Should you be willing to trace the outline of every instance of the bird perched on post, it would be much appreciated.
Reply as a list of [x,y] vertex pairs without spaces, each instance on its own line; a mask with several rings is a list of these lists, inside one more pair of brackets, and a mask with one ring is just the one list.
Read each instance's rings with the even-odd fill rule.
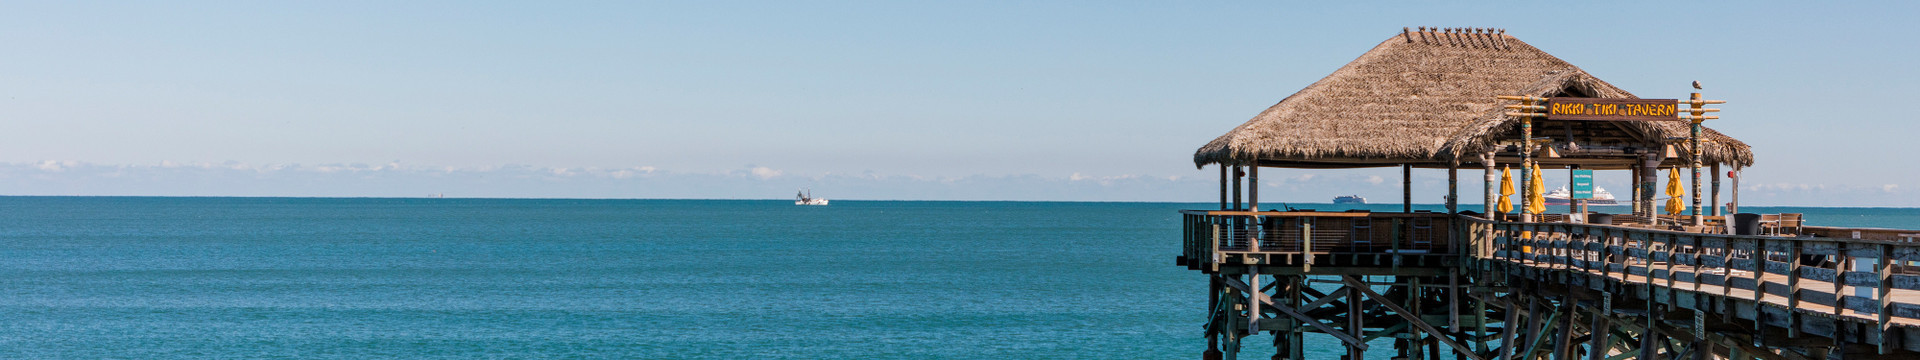
[[1702,86],[1697,80],[1692,82],[1692,87],[1696,89],[1702,89]]

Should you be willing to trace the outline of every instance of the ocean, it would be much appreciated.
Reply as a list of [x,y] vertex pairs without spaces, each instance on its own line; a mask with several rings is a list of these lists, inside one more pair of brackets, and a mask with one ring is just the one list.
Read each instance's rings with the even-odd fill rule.
[[[1206,209],[1215,204],[1019,202],[837,201],[826,207],[795,207],[791,201],[52,197],[0,197],[0,358],[629,358],[662,359],[995,359],[1053,358],[1144,359],[1197,358],[1204,347],[1205,277],[1172,264],[1179,245],[1179,209]],[[1749,211],[1806,213],[1812,225],[1920,228],[1920,209],[1776,208],[1748,207]],[[1309,358],[1333,358],[1342,352],[1331,338],[1309,336]],[[1265,358],[1271,336],[1250,338],[1245,356]],[[1291,204],[1296,207],[1338,210],[1346,205]],[[1369,351],[1369,359],[1390,357],[1389,351]],[[1377,210],[1397,210],[1399,205],[1363,205]]]

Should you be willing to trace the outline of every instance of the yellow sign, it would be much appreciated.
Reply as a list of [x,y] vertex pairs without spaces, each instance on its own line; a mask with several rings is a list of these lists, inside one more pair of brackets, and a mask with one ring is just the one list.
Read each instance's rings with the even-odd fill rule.
[[1677,101],[1670,99],[1626,99],[1555,97],[1548,100],[1546,119],[1554,120],[1667,121],[1678,120],[1678,110]]

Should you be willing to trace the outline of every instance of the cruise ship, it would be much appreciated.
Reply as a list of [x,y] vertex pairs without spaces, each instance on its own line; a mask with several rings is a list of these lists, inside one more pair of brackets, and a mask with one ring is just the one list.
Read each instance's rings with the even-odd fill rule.
[[1346,196],[1339,196],[1333,199],[1333,204],[1366,204],[1366,199],[1357,195],[1348,195]]
[[[1571,192],[1564,186],[1545,194],[1545,203],[1548,205],[1569,205],[1572,203]],[[1592,199],[1587,199],[1586,203],[1590,205],[1617,205],[1615,197],[1604,189],[1596,186],[1594,192]]]

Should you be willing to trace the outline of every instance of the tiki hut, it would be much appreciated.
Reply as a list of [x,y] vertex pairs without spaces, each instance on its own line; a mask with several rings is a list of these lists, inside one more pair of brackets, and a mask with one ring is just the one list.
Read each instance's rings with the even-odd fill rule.
[[[1570,64],[1500,31],[1433,31],[1405,31],[1383,42],[1326,77],[1285,98],[1248,121],[1201,147],[1194,155],[1196,166],[1219,164],[1306,168],[1337,168],[1402,166],[1436,168],[1479,163],[1480,156],[1504,140],[1518,139],[1518,119],[1506,116],[1502,106],[1513,102],[1494,99],[1498,95],[1563,96],[1609,98],[1638,98]],[[1599,122],[1559,135],[1565,124],[1536,121],[1536,136],[1556,137],[1556,141],[1571,136],[1575,141],[1553,144],[1561,148],[1599,149],[1632,152],[1690,134],[1688,126],[1680,122]],[[1707,128],[1702,152],[1705,163],[1747,166],[1754,162],[1748,145]],[[1633,164],[1618,159],[1610,161],[1583,161],[1589,169],[1624,169]],[[1559,151],[1572,156],[1564,160],[1542,159],[1544,165],[1581,162],[1576,151]],[[1690,152],[1683,149],[1666,162],[1682,165]]]
[[[1690,125],[1681,121],[1574,121],[1515,118],[1504,106],[1516,103],[1495,96],[1512,96],[1638,99],[1635,95],[1501,31],[1482,29],[1419,29],[1404,29],[1329,75],[1295,93],[1201,147],[1194,155],[1195,166],[1222,164],[1222,207],[1239,208],[1238,201],[1227,201],[1230,188],[1234,199],[1240,199],[1240,176],[1257,177],[1259,167],[1330,168],[1402,167],[1407,178],[1413,168],[1447,168],[1451,180],[1460,166],[1478,166],[1491,174],[1495,164],[1534,163],[1546,169],[1633,170],[1635,213],[1649,213],[1654,169],[1694,164]],[[1718,203],[1720,165],[1738,168],[1753,165],[1753,155],[1748,145],[1711,129],[1702,129],[1699,162],[1714,168],[1713,204]],[[1449,209],[1456,203],[1457,181],[1450,180]],[[1257,187],[1249,187],[1250,199],[1257,209]],[[1405,202],[1411,202],[1411,184],[1404,184]],[[1531,135],[1523,135],[1520,124],[1531,123]]]

